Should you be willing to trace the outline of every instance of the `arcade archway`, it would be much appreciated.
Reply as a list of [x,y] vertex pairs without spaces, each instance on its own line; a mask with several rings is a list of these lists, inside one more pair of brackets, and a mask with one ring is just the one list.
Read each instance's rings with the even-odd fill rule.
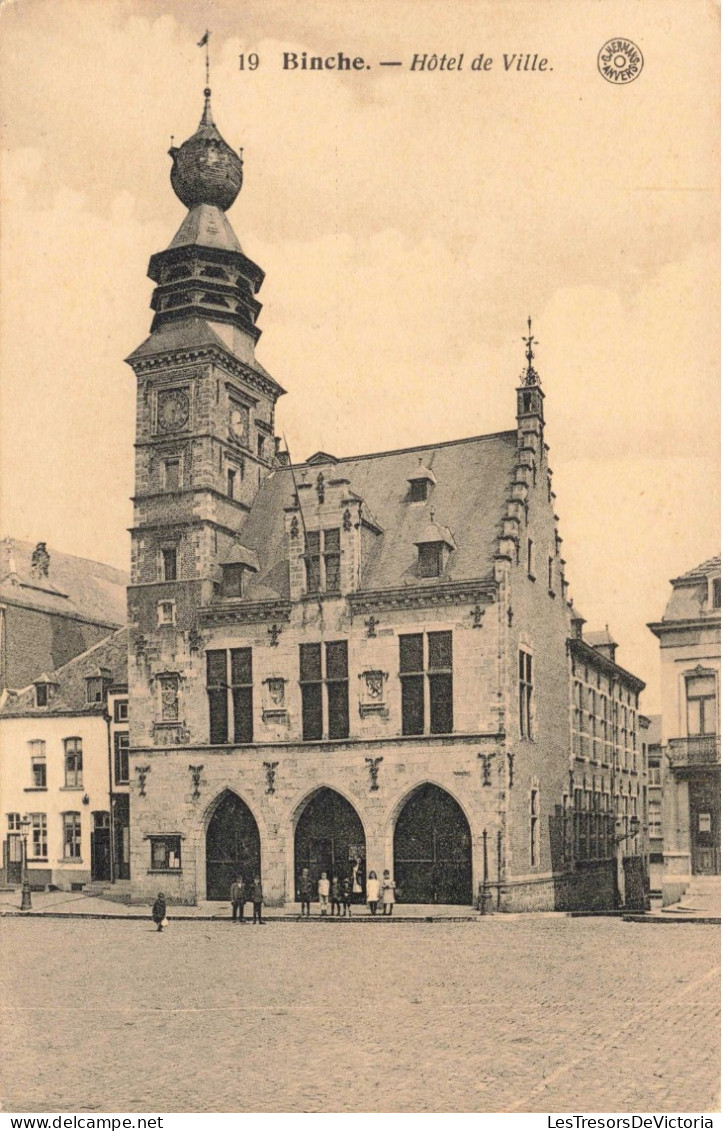
[[295,828],[294,858],[295,894],[298,890],[298,881],[303,868],[308,868],[314,892],[321,873],[325,870],[330,880],[336,875],[341,880],[348,877],[352,882],[352,888],[355,899],[363,901],[365,889],[366,844],[362,822],[352,805],[340,794],[329,788],[322,788],[312,795],[300,814]]
[[247,805],[234,793],[228,790],[222,796],[210,820],[206,834],[206,899],[211,900],[229,900],[230,885],[240,874],[249,885],[256,874],[261,875],[260,837],[256,821]]
[[436,785],[425,783],[413,792],[399,813],[394,834],[394,877],[405,903],[469,904],[473,903],[472,882],[472,840],[468,821],[460,806],[451,795]]

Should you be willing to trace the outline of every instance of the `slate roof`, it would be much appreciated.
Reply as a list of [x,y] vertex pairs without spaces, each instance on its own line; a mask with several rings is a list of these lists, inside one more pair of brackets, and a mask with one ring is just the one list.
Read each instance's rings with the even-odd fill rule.
[[584,641],[594,648],[602,645],[611,645],[617,647],[617,643],[610,633],[607,626],[605,630],[599,631],[584,632],[583,637]]
[[721,568],[721,556],[719,555],[705,561],[695,568],[690,570],[676,578],[671,580],[671,584],[676,585],[698,581],[705,578],[720,576]]
[[0,599],[29,608],[66,615],[106,625],[110,628],[122,625],[126,620],[126,589],[130,579],[125,572],[104,564],[49,549],[50,559],[48,577],[36,577],[30,567],[35,544],[10,538],[0,539]]
[[236,335],[243,336],[237,328],[232,326],[224,326],[222,332],[233,335],[232,342],[227,343],[208,321],[199,317],[190,317],[166,323],[146,338],[125,360],[130,364],[161,354],[182,351],[186,352],[195,348],[216,348],[235,355],[251,370],[257,373],[272,383],[278,391],[278,395],[282,395],[285,391],[256,358],[246,357],[247,350],[234,345]]
[[168,248],[173,248],[191,245],[214,248],[243,254],[241,246],[224,212],[219,208],[209,204],[198,204],[190,210]]
[[[349,479],[348,494],[361,497],[383,533],[373,537],[373,547],[363,564],[362,591],[431,584],[417,576],[417,542],[430,521],[430,507],[434,507],[435,521],[449,529],[457,547],[449,556],[442,582],[489,579],[517,458],[517,431],[511,431],[422,447],[335,460],[334,477]],[[249,586],[248,600],[261,600],[276,596],[289,599],[289,580],[285,541],[284,508],[293,505],[294,481],[291,468],[280,468],[263,482],[240,533],[244,545],[257,551],[260,567],[258,578]],[[426,503],[410,503],[408,478],[418,465],[418,453],[424,451],[426,465],[433,469],[437,481]],[[308,464],[294,465],[293,475],[300,486]],[[312,509],[305,490],[300,490],[301,507]]]
[[35,683],[17,694],[11,694],[0,712],[0,717],[39,717],[69,714],[102,714],[106,703],[92,704],[87,703],[87,692],[86,677],[98,675],[101,669],[108,669],[111,685],[126,686],[127,679],[128,629],[121,628],[49,675],[49,681],[57,685],[47,707],[37,707],[35,699]]

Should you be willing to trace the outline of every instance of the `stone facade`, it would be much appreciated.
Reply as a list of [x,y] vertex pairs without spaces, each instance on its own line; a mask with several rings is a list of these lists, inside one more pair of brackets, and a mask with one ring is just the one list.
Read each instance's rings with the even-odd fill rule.
[[[616,899],[614,805],[607,814],[607,833],[583,848],[572,813],[582,754],[572,751],[572,653],[582,652],[590,670],[603,669],[634,697],[630,732],[637,735],[637,694],[643,685],[574,633],[544,433],[543,400],[530,331],[514,426],[511,431],[415,449],[342,459],[321,452],[294,466],[274,438],[274,408],[283,391],[255,359],[257,302],[239,307],[246,283],[259,286],[263,274],[243,255],[199,168],[178,193],[191,210],[170,248],[151,260],[156,315],[150,337],[128,358],[138,381],[137,450],[132,583],[129,590],[131,742],[132,885],[135,899],[150,900],[160,887],[173,902],[225,897],[234,874],[261,873],[267,901],[280,905],[297,899],[300,872],[333,869],[364,898],[364,875],[389,870],[409,901],[472,903],[483,891],[486,907],[501,910],[612,906]],[[224,277],[215,294],[202,291],[199,279]],[[591,794],[603,794],[591,755]]]

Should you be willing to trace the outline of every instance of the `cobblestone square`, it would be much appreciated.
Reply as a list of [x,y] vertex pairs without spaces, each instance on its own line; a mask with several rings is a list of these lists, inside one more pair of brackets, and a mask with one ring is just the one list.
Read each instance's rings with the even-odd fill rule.
[[160,936],[150,922],[7,918],[0,923],[3,953],[2,1095],[8,1111],[471,1112],[712,1111],[719,1107],[719,928],[704,924],[647,925],[588,918],[502,916],[468,923],[354,922],[270,923],[261,928],[224,922],[175,922]]

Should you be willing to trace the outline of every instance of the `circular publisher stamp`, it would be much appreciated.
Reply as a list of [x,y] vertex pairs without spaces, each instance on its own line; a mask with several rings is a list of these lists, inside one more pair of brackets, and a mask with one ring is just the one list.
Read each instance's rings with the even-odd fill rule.
[[623,37],[617,37],[607,41],[603,46],[598,55],[598,68],[601,75],[608,81],[614,84],[620,85],[629,83],[638,78],[643,68],[644,62],[642,51],[630,40]]

